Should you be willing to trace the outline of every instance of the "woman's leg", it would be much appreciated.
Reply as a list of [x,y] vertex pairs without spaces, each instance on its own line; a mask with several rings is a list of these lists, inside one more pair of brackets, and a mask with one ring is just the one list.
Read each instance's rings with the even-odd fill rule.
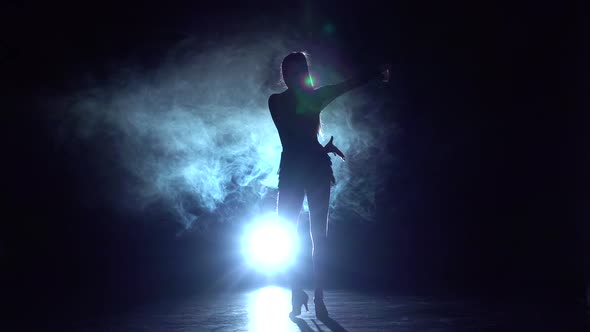
[[313,263],[315,290],[315,301],[323,301],[323,291],[326,275],[326,256],[327,242],[328,220],[328,212],[330,197],[330,192],[331,184],[329,178],[324,181],[315,181],[309,184],[306,190],[310,212],[310,230],[312,238],[313,248]]
[[[277,213],[280,218],[293,223],[298,231],[299,229],[297,224],[304,197],[304,187],[300,184],[291,184],[289,185],[281,185],[279,189],[277,204]],[[289,272],[290,283],[293,291],[302,290],[302,262],[301,255],[298,254],[294,259],[294,263]],[[297,243],[301,245],[301,236],[297,230]]]

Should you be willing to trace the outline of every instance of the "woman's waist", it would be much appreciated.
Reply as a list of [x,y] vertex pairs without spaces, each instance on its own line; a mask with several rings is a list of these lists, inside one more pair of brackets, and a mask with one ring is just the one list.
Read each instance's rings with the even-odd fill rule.
[[294,150],[283,150],[281,154],[281,160],[298,160],[321,159],[329,158],[327,153],[320,144],[318,149]]
[[331,160],[328,154],[324,151],[323,151],[323,147],[320,146],[322,149],[315,150],[299,151],[283,151],[281,155],[281,159],[280,166],[282,168],[289,165],[297,167],[308,166],[328,165],[329,167],[331,164]]
[[282,144],[282,153],[285,155],[315,155],[325,153],[324,147],[316,140],[315,142],[311,142],[303,144]]

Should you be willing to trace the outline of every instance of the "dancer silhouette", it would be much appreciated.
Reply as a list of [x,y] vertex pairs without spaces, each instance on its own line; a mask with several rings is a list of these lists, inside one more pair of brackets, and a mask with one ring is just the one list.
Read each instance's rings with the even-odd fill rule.
[[[282,78],[287,88],[284,92],[271,95],[268,101],[270,113],[279,134],[283,150],[281,156],[279,175],[279,191],[277,209],[279,217],[297,223],[305,194],[307,198],[310,212],[310,230],[313,246],[312,255],[313,261],[314,299],[316,315],[320,319],[328,317],[328,312],[324,303],[325,262],[328,225],[328,211],[331,187],[335,182],[328,153],[333,153],[344,160],[345,156],[333,143],[333,136],[324,147],[319,142],[317,137],[321,129],[320,113],[329,103],[342,94],[369,81],[382,75],[385,82],[390,77],[388,68],[371,70],[338,84],[315,88],[309,70],[307,55],[302,52],[294,52],[285,57],[281,66]],[[301,257],[297,257],[290,273],[292,293],[292,307],[291,318],[300,315],[302,305],[307,308],[308,296],[303,290],[301,280]],[[298,234],[300,243],[302,234]]]

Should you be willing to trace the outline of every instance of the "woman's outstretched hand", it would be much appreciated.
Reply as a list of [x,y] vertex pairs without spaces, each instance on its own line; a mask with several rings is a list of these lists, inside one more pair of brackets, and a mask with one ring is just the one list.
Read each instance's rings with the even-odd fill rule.
[[331,136],[331,138],[328,143],[324,146],[324,149],[326,153],[333,153],[338,156],[343,160],[345,160],[345,157],[341,150],[336,147],[333,143],[333,136]]

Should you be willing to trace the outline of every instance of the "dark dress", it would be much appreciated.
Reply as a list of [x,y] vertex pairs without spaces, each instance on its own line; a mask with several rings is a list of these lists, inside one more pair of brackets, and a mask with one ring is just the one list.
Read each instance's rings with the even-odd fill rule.
[[287,186],[302,185],[306,187],[315,183],[324,183],[328,180],[331,184],[335,183],[330,157],[319,142],[317,137],[320,124],[320,105],[316,100],[320,98],[315,89],[298,96],[286,92],[279,95],[272,95],[270,103],[274,105],[270,109],[272,117],[278,131],[283,149],[279,169],[279,189]]

